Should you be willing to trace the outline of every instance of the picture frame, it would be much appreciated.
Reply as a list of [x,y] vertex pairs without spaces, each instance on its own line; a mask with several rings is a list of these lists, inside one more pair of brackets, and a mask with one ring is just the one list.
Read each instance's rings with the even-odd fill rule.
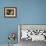
[[4,17],[7,18],[16,18],[17,14],[17,8],[15,7],[5,7],[4,10]]
[[[46,24],[18,24],[18,37],[19,39],[18,39],[19,42],[21,42],[22,40],[32,40],[32,41],[46,41]],[[28,35],[26,34],[22,36],[22,31],[24,30],[24,31],[27,31],[28,30]],[[28,36],[27,38],[24,38],[23,36]],[[31,32],[33,32],[32,35]],[[34,31],[36,31],[35,33]],[[24,34],[24,32],[23,33]],[[29,36],[31,36],[29,37]],[[34,35],[35,35],[35,36]],[[38,36],[39,35],[39,36]],[[33,36],[33,37],[32,36]],[[32,38],[31,37],[32,37]],[[39,38],[38,37],[39,37]],[[21,39],[22,38],[22,39]]]

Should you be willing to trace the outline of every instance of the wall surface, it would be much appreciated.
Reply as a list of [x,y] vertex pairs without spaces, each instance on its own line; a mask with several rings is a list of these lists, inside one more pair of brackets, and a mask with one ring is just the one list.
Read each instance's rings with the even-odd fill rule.
[[[17,24],[46,24],[46,0],[1,0],[0,3],[0,44],[7,44],[8,43],[8,39],[7,38],[9,33],[12,32],[16,32],[17,33],[18,32],[17,28]],[[17,7],[17,17],[15,18],[4,18],[4,7]],[[17,38],[16,41],[17,43]]]

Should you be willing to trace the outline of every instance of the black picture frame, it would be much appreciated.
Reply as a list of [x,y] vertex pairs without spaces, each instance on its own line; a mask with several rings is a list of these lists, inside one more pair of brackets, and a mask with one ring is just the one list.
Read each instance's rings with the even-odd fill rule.
[[15,7],[4,7],[4,17],[7,18],[16,18],[17,16],[17,8]]

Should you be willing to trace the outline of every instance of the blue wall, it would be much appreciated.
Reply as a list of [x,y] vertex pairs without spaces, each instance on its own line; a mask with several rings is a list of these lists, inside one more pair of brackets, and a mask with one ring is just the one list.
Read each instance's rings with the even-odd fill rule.
[[[17,33],[18,32],[17,28],[17,24],[46,24],[46,0],[1,0],[0,3],[0,45],[1,43],[5,44],[3,43],[8,43],[8,41],[7,37],[10,32],[16,32]],[[4,18],[4,7],[17,7],[17,18]],[[17,40],[16,41],[17,43]]]

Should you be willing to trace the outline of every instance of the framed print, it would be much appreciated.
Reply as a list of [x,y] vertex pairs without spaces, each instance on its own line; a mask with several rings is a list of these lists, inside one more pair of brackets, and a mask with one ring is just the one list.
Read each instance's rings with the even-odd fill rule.
[[17,8],[15,7],[5,7],[4,10],[4,17],[12,18],[16,18],[17,14]]
[[26,40],[37,41],[46,41],[46,24],[19,24],[18,27],[18,36],[19,40],[17,41],[22,42],[20,41],[25,40],[28,41]]

